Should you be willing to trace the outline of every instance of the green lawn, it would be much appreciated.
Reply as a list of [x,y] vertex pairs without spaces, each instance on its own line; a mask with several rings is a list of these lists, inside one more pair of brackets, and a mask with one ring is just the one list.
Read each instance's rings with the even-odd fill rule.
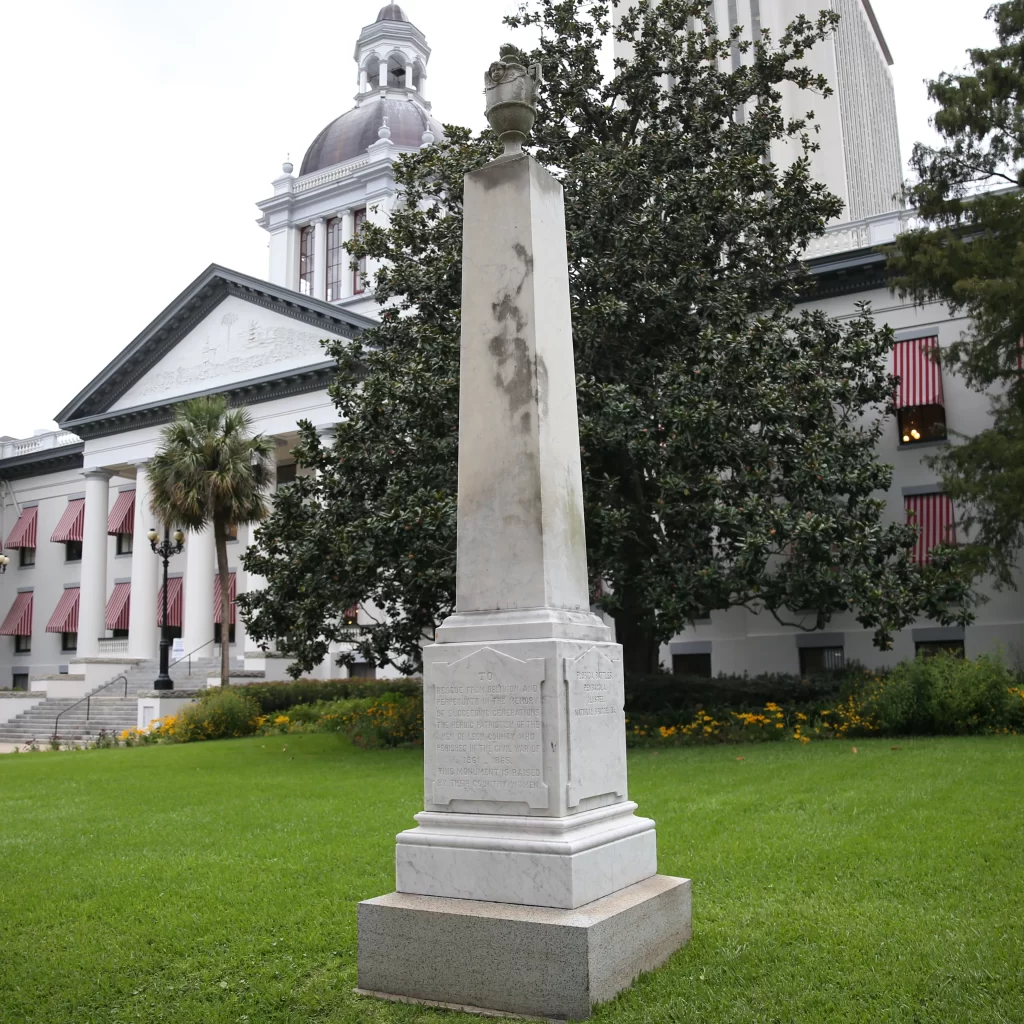
[[[168,1020],[183,1024],[478,1020],[473,1018],[355,997],[355,904],[393,889],[393,837],[421,806],[420,753],[358,751],[336,736],[312,735],[122,750],[0,756],[0,1021],[57,1024]],[[659,824],[660,870],[694,878],[694,940],[663,968],[596,1012],[595,1021],[763,1024],[1024,1021],[1024,738],[980,738],[881,742],[793,744],[634,752],[630,757],[631,794]]]

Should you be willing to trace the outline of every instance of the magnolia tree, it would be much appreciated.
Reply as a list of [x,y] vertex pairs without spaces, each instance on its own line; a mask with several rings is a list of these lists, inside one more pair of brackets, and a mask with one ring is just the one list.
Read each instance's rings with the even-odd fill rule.
[[[595,603],[613,617],[628,672],[655,669],[659,643],[714,610],[740,607],[809,629],[823,628],[836,613],[851,611],[883,647],[919,614],[944,623],[969,619],[970,592],[948,551],[919,566],[910,553],[917,531],[883,516],[892,469],[877,460],[874,450],[895,384],[884,367],[892,339],[864,310],[847,322],[795,308],[801,293],[800,254],[842,204],[809,176],[807,155],[815,148],[812,120],[784,120],[779,95],[786,84],[826,96],[829,85],[802,65],[808,49],[834,29],[836,15],[797,19],[780,39],[738,44],[747,54],[740,69],[730,70],[733,39],[720,37],[703,0],[641,0],[613,25],[609,5],[591,0],[532,0],[506,22],[541,39],[525,59],[542,63],[545,77],[531,149],[565,187],[588,553]],[[277,638],[304,670],[324,658],[331,640],[357,640],[361,657],[415,672],[423,644],[453,607],[463,176],[497,154],[494,138],[449,126],[445,141],[402,158],[395,172],[405,198],[387,226],[367,225],[349,251],[383,261],[374,285],[382,322],[355,342],[328,345],[339,369],[330,392],[342,420],[328,446],[304,423],[296,458],[313,472],[282,492],[245,562],[269,587],[246,598],[249,628],[255,638]],[[634,45],[606,77],[598,55],[611,35]],[[345,608],[369,602],[378,620],[353,634],[344,624]],[[782,167],[766,157],[781,139],[798,158]]]

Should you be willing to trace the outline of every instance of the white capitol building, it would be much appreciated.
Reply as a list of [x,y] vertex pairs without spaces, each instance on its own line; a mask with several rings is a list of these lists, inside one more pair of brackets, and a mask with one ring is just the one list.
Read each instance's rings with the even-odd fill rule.
[[[329,429],[337,414],[326,393],[333,367],[319,341],[351,338],[374,323],[376,305],[351,269],[342,246],[364,219],[386,221],[396,194],[392,167],[399,154],[427,145],[442,133],[427,99],[429,45],[397,4],[390,4],[362,31],[356,44],[357,92],[354,107],[330,123],[310,145],[296,174],[288,163],[258,207],[271,244],[266,282],[214,265],[202,272],[55,415],[61,429],[22,439],[0,437],[0,541],[11,563],[0,577],[0,687],[78,697],[128,668],[157,658],[159,563],[148,543],[147,465],[176,401],[217,391],[252,410],[255,429],[276,439],[278,486],[296,474],[291,451],[300,417]],[[936,373],[927,352],[956,340],[963,326],[938,304],[914,308],[887,289],[885,258],[872,247],[892,240],[907,221],[891,200],[901,176],[889,53],[868,0],[833,0],[844,19],[835,39],[812,56],[836,87],[836,95],[820,110],[822,151],[814,156],[814,174],[847,202],[847,214],[807,254],[815,287],[813,304],[836,316],[853,316],[856,301],[870,301],[877,318],[895,328],[902,385],[899,418],[888,423],[879,456],[896,467],[887,513],[898,520],[912,508],[923,528],[918,558],[942,537],[955,539],[955,512],[921,458],[953,432],[973,434],[988,424],[987,398],[966,388],[960,378]],[[912,656],[924,644],[962,645],[969,656],[1002,647],[1009,658],[1024,656],[1024,603],[1019,593],[994,593],[965,631],[922,622],[898,634],[893,651],[881,653],[852,615],[836,615],[825,633],[805,633],[740,609],[715,613],[662,647],[662,662],[690,672],[794,672],[835,666],[852,659],[879,666]],[[193,657],[209,656],[221,638],[212,531],[186,537],[184,552],[172,559],[168,592],[170,627]],[[820,0],[715,0],[720,23],[773,28],[820,7]],[[235,593],[261,585],[240,567],[250,533],[243,527],[229,549]],[[263,666],[265,660],[248,651],[240,617],[226,630],[235,665]],[[271,658],[267,677],[285,678]],[[327,662],[323,676],[346,673]]]

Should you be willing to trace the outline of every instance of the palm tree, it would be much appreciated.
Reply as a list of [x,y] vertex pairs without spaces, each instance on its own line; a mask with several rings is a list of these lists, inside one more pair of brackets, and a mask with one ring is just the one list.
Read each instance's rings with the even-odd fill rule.
[[251,434],[251,416],[247,409],[230,409],[225,396],[213,395],[189,400],[176,407],[174,420],[162,430],[160,447],[150,464],[151,510],[164,522],[199,532],[213,525],[221,596],[221,684],[228,685],[230,604],[227,541],[232,526],[259,522],[268,515],[266,496],[271,480],[271,459],[275,442],[261,434]]

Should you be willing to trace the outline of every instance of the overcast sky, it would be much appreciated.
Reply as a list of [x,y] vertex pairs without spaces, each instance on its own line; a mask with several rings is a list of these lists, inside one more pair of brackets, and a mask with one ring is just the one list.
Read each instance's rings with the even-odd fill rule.
[[[0,327],[0,433],[20,437],[54,426],[52,417],[212,261],[263,278],[268,273],[267,235],[256,226],[256,201],[266,198],[288,152],[298,167],[304,150],[323,126],[352,105],[355,84],[354,43],[361,27],[375,19],[381,0],[17,0],[6,8],[0,51],[0,184],[8,205],[0,247],[0,276],[7,311]],[[988,44],[994,35],[982,16],[992,0],[872,0],[892,52],[904,158],[915,141],[930,136],[923,79],[963,66],[966,47]],[[401,0],[407,13],[433,46],[428,92],[440,121],[483,127],[481,72],[509,35],[500,22],[515,0]]]

